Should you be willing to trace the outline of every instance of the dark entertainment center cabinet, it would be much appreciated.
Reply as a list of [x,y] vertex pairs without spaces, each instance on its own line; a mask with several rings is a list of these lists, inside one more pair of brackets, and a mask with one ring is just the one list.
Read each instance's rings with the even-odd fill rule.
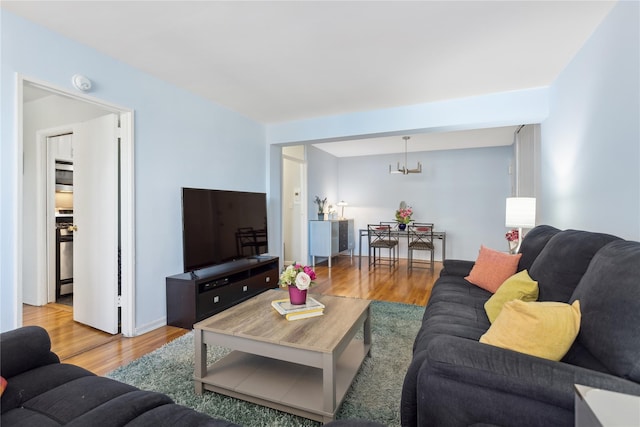
[[188,272],[175,275],[166,278],[167,324],[187,329],[192,329],[194,324],[264,291],[278,286],[279,274],[279,257],[257,256],[233,261],[199,270],[194,273]]

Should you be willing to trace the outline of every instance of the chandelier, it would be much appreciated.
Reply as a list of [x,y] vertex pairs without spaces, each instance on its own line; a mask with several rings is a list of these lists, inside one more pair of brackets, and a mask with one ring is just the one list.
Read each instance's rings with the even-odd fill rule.
[[397,165],[397,169],[393,170],[391,165],[389,165],[389,173],[394,174],[401,174],[405,175],[415,173],[422,173],[422,166],[420,162],[417,163],[417,168],[413,169],[408,169],[407,164],[407,142],[410,138],[410,136],[404,136],[403,139],[405,143],[405,159],[404,164],[401,168],[399,161]]

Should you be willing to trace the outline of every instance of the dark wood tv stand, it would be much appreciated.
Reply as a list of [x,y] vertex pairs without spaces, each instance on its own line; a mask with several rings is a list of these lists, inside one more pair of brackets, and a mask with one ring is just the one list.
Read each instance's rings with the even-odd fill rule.
[[195,271],[178,274],[166,278],[166,296],[167,324],[187,329],[192,329],[194,324],[262,292],[277,287],[279,278],[279,258],[271,256],[256,256],[229,262]]

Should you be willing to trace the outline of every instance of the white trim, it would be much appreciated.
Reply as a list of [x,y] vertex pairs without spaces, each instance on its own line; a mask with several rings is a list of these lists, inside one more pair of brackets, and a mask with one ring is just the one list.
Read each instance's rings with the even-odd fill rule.
[[[129,337],[137,335],[135,329],[135,218],[134,151],[134,116],[132,111],[120,115],[121,123],[121,151],[120,156],[121,164],[120,173],[121,185],[120,189],[121,205],[120,213],[121,217],[121,277],[123,285],[121,291],[121,333],[125,336]],[[124,283],[130,284],[125,288]]]
[[15,83],[16,85],[16,107],[15,126],[17,143],[16,146],[16,186],[17,192],[12,204],[15,211],[16,225],[14,229],[15,253],[15,261],[14,270],[15,274],[14,291],[15,300],[13,301],[15,309],[15,316],[13,324],[17,327],[22,326],[23,311],[22,307],[23,293],[22,289],[23,277],[22,271],[23,267],[23,243],[22,245],[23,217],[23,178],[24,161],[23,138],[23,80],[21,76],[16,73]]
[[36,161],[39,165],[36,169],[36,237],[37,283],[47,283],[47,291],[43,293],[41,285],[37,287],[37,304],[42,305],[55,301],[55,240],[51,239],[48,230],[52,230],[55,225],[55,219],[54,210],[49,208],[55,205],[54,196],[54,186],[53,157],[47,146],[47,138],[66,133],[74,133],[73,125],[62,126],[36,131]]
[[[82,101],[98,107],[112,113],[120,114],[125,113],[133,113],[132,109],[121,106],[117,104],[110,103],[101,99],[84,94],[71,92],[64,88],[45,81],[25,76],[18,74],[18,78],[20,82],[25,83],[25,82],[40,89],[42,89],[55,94]],[[20,86],[22,96],[22,86]]]
[[167,326],[167,320],[166,316],[153,322],[150,322],[139,327],[135,328],[133,336],[139,336],[165,326]]
[[[15,205],[17,222],[16,233],[16,278],[15,323],[18,327],[22,325],[23,247],[21,238],[23,231],[22,210],[23,200],[23,154],[24,150],[23,133],[24,120],[23,113],[24,98],[22,89],[25,83],[56,94],[91,104],[112,113],[119,114],[122,122],[121,135],[123,148],[120,155],[121,167],[121,206],[120,211],[122,283],[121,331],[124,336],[135,336],[135,250],[134,179],[135,174],[134,165],[134,133],[133,110],[123,107],[83,94],[72,93],[63,88],[16,73],[16,100],[17,176],[17,199]],[[38,246],[39,253],[44,249],[40,247],[41,241]]]

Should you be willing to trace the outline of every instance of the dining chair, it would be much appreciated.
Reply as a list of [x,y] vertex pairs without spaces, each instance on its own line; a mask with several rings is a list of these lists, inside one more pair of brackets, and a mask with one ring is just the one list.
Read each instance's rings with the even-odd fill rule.
[[[397,259],[397,250],[399,242],[398,234],[392,232],[394,231],[393,226],[390,224],[379,223],[381,224],[369,224],[368,227],[369,264],[369,268],[378,264],[387,263],[390,268],[396,265]],[[382,249],[389,249],[389,256],[385,261],[381,256]]]
[[[408,270],[413,269],[415,263],[417,268],[434,268],[434,250],[433,233],[434,223],[421,223],[415,222],[408,225],[407,231],[408,245]],[[430,251],[430,261],[415,260],[414,255],[414,251]],[[428,263],[429,267],[424,266]]]

